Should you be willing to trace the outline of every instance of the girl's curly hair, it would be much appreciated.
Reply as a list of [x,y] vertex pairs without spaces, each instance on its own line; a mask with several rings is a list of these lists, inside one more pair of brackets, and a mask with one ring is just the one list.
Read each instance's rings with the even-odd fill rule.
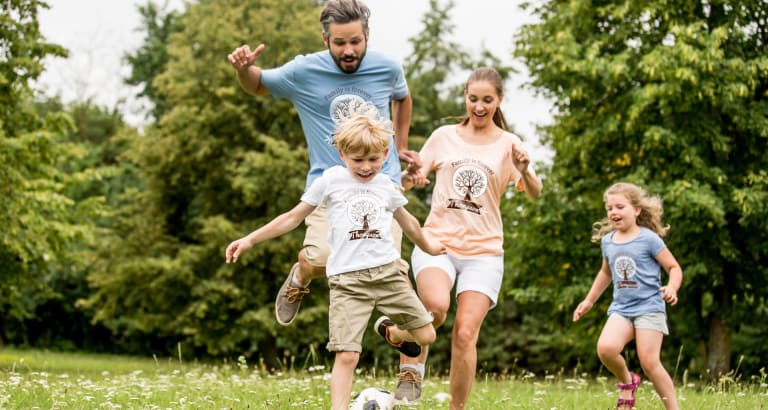
[[[624,195],[630,202],[633,207],[640,209],[640,213],[637,218],[636,224],[652,230],[661,237],[665,236],[669,230],[669,226],[664,226],[662,222],[663,210],[663,205],[660,197],[648,194],[644,189],[631,183],[621,182],[611,186],[604,192],[603,201],[605,201],[608,195]],[[593,224],[593,229],[592,242],[599,242],[604,235],[615,229],[611,220],[606,217]]]

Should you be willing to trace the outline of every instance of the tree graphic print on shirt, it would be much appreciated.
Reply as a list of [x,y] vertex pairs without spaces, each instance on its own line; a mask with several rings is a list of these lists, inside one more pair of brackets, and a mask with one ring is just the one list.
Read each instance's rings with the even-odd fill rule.
[[483,169],[473,164],[465,164],[457,168],[453,174],[452,181],[455,192],[463,197],[461,198],[449,198],[447,207],[450,209],[459,209],[474,213],[479,215],[482,206],[472,201],[472,199],[480,196],[486,191],[488,180],[487,175]]
[[349,232],[348,240],[373,239],[382,239],[380,230],[376,229],[370,229],[370,225],[375,225],[381,216],[382,206],[375,201],[371,196],[362,195],[354,198],[347,203],[347,216],[352,224],[360,227],[360,229],[353,230]]
[[616,287],[620,289],[627,288],[637,288],[638,286],[637,282],[629,279],[634,276],[637,270],[635,260],[628,256],[620,256],[616,258],[613,268],[613,273],[619,277]]
[[[365,111],[370,118],[377,119],[381,116],[379,112],[372,103],[368,102],[361,96],[347,93],[336,96],[330,103],[329,108],[329,113],[331,118],[337,127],[350,118],[353,113]],[[333,133],[327,137],[327,144],[333,145]],[[363,110],[359,108],[365,105],[374,108]],[[343,88],[338,90],[339,92],[344,91],[352,91]],[[363,91],[354,89],[359,92]]]

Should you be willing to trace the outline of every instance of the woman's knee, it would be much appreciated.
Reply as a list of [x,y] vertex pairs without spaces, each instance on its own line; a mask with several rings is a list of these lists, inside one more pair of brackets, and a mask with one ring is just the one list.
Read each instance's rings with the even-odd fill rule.
[[432,314],[434,318],[432,322],[435,328],[439,327],[446,321],[447,315],[448,310],[450,306],[450,300],[442,300],[445,298],[439,298],[424,296],[421,300],[426,310]]
[[468,348],[476,346],[479,335],[479,328],[472,326],[463,326],[457,322],[454,326],[454,330],[452,334],[452,344],[458,348]]
[[443,310],[439,310],[431,309],[427,307],[427,309],[433,316],[433,321],[432,323],[435,329],[439,327],[446,321],[447,317],[447,309]]

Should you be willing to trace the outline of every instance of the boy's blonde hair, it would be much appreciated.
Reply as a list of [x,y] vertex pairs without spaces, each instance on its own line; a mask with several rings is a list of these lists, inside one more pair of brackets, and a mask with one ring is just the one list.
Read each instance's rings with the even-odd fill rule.
[[368,103],[351,106],[347,118],[342,117],[342,121],[334,133],[334,144],[342,153],[346,154],[353,153],[366,155],[372,153],[383,152],[389,147],[392,136],[391,126],[391,122],[385,119],[381,118],[379,112],[374,105]]
[[[602,197],[604,202],[608,195],[624,195],[629,201],[633,207],[640,209],[640,213],[637,218],[636,224],[652,230],[661,237],[665,237],[670,227],[662,224],[663,207],[661,197],[649,195],[643,188],[633,184],[623,182],[614,184],[607,189]],[[614,229],[612,222],[606,217],[597,222],[593,226],[593,231],[592,242],[599,242],[604,235],[610,232]]]

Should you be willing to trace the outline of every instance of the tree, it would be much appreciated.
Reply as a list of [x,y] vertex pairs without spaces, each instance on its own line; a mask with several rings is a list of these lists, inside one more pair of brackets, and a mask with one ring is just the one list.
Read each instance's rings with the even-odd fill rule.
[[58,112],[43,116],[36,111],[30,82],[38,78],[43,69],[42,60],[47,56],[66,56],[66,51],[59,46],[45,42],[40,33],[37,16],[39,8],[47,5],[38,1],[11,0],[0,3],[0,165],[0,280],[0,343],[30,344],[35,336],[30,328],[40,307],[61,297],[56,287],[57,282],[84,265],[74,250],[78,245],[92,243],[95,232],[89,218],[100,211],[99,199],[77,202],[71,192],[80,182],[89,180],[88,174],[67,171],[65,160],[79,155],[75,148],[61,143],[73,127],[70,118]]
[[[192,347],[194,353],[217,356],[260,356],[270,368],[282,367],[283,350],[292,354],[323,339],[328,327],[321,318],[327,311],[327,292],[317,291],[304,304],[297,325],[277,332],[273,310],[274,298],[301,245],[302,232],[294,232],[251,250],[234,266],[224,265],[223,251],[229,241],[245,234],[293,206],[302,194],[307,168],[307,156],[299,121],[289,102],[266,97],[254,98],[241,90],[226,56],[235,46],[264,42],[267,46],[257,64],[268,68],[282,64],[294,56],[322,48],[317,17],[320,13],[315,1],[280,1],[240,2],[232,0],[212,0],[190,4],[174,26],[181,30],[167,37],[167,60],[162,69],[142,79],[154,87],[155,96],[166,108],[156,123],[147,128],[144,136],[136,135],[122,160],[139,168],[147,189],[131,191],[122,196],[112,235],[106,238],[100,265],[89,278],[95,292],[82,305],[94,310],[96,320],[121,335],[146,338],[155,348],[169,348],[179,342]],[[132,61],[133,66],[146,66],[154,53],[138,53]]]
[[144,42],[140,48],[133,53],[127,53],[125,58],[131,69],[131,75],[125,80],[126,84],[140,86],[141,90],[137,95],[148,98],[152,105],[151,114],[156,119],[161,118],[169,109],[166,102],[153,83],[154,79],[164,70],[169,58],[168,53],[169,39],[172,34],[182,31],[179,12],[169,11],[152,2],[148,2],[146,5],[138,7],[145,33]]
[[[681,306],[670,309],[673,330],[685,327],[686,335],[672,335],[673,344],[688,352],[705,351],[703,357],[689,359],[691,370],[716,376],[729,372],[736,353],[749,355],[753,364],[766,361],[765,351],[757,349],[755,334],[765,331],[768,262],[764,244],[768,238],[768,204],[766,142],[768,138],[768,22],[768,9],[763,1],[702,2],[690,0],[676,3],[674,8],[664,1],[636,2],[577,2],[549,1],[533,9],[541,21],[525,26],[518,37],[516,56],[523,58],[533,77],[532,86],[555,102],[555,122],[546,129],[548,142],[556,153],[546,181],[547,191],[538,209],[531,210],[516,239],[521,245],[515,257],[519,274],[514,280],[518,288],[512,295],[542,306],[550,305],[549,314],[566,322],[570,312],[586,292],[599,262],[599,250],[588,244],[587,222],[601,218],[601,190],[621,179],[639,183],[665,199],[666,220],[672,227],[667,243],[682,264],[685,273]],[[565,346],[586,347],[566,331],[558,337]],[[594,330],[575,330],[593,340]],[[598,311],[604,310],[608,297],[603,297]],[[739,340],[739,349],[733,350],[733,341]]]
[[95,239],[108,229],[112,207],[116,202],[116,196],[128,186],[133,186],[137,183],[132,171],[121,166],[118,158],[124,150],[126,145],[117,136],[125,126],[117,110],[94,106],[90,101],[78,102],[64,106],[57,97],[35,102],[36,110],[41,118],[66,114],[72,121],[72,126],[56,141],[59,148],[56,168],[72,182],[63,186],[62,193],[73,201],[72,212],[79,209],[91,211],[77,213],[76,219],[82,223],[87,224],[94,233],[85,240],[71,241],[63,252],[68,256],[65,263],[55,264],[45,279],[51,290],[50,296],[37,305],[33,313],[24,323],[28,337],[28,343],[39,348],[69,349],[85,349],[91,351],[115,351],[115,344],[109,331],[102,326],[91,323],[92,315],[78,307],[78,300],[87,296],[90,291],[86,278],[93,261],[97,259]]
[[[477,56],[472,55],[459,42],[449,40],[454,31],[455,27],[450,18],[450,13],[454,6],[453,1],[447,1],[442,7],[438,0],[430,0],[430,7],[421,20],[423,27],[419,34],[409,39],[413,51],[406,59],[404,67],[413,101],[414,110],[412,117],[411,133],[416,136],[426,137],[439,127],[464,114],[463,94],[464,84],[470,72],[475,68],[484,66],[495,67],[505,80],[513,71],[511,67],[503,65],[499,59],[483,48]],[[419,146],[424,141],[417,139]]]

